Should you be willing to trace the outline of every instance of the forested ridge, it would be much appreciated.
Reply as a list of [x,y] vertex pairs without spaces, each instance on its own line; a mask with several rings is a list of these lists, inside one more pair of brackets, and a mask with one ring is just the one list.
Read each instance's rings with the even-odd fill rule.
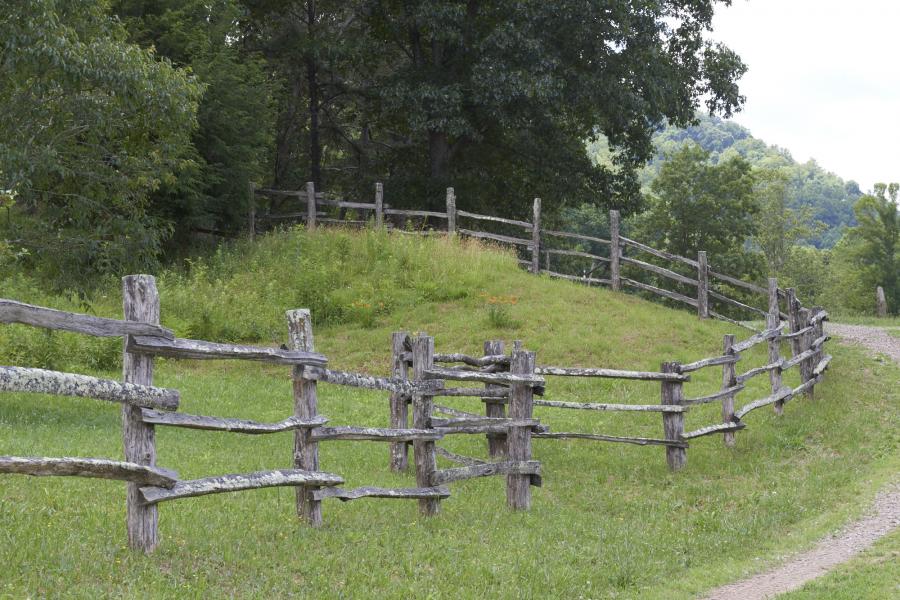
[[[752,167],[763,169],[778,169],[785,173],[790,207],[794,209],[810,209],[810,217],[823,225],[806,242],[819,248],[831,248],[836,244],[845,227],[857,225],[852,206],[862,195],[859,185],[853,180],[846,181],[834,173],[825,170],[813,159],[800,163],[795,160],[788,149],[769,144],[753,136],[749,130],[733,121],[698,112],[696,123],[686,127],[666,126],[657,131],[652,137],[655,153],[648,165],[640,170],[639,180],[643,189],[647,190],[668,156],[685,144],[693,142],[709,153],[709,162],[716,164],[737,155],[748,161]],[[589,152],[594,159],[601,162],[610,162],[612,156],[605,139],[593,141],[589,146]]]

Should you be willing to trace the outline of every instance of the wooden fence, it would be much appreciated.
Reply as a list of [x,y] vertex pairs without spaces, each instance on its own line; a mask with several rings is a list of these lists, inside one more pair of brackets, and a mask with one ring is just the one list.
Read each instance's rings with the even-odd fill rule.
[[[12,300],[0,300],[0,323],[16,323],[95,336],[124,337],[123,382],[70,373],[15,366],[0,366],[0,392],[29,392],[106,400],[122,404],[124,460],[97,458],[0,456],[0,473],[94,477],[127,481],[126,516],[129,547],[151,553],[158,544],[158,504],[167,500],[277,486],[295,486],[297,515],[313,527],[322,524],[321,502],[331,497],[346,501],[361,498],[418,499],[423,515],[437,514],[440,500],[451,495],[445,484],[467,478],[499,474],[508,475],[508,505],[515,510],[529,507],[528,483],[540,474],[540,463],[531,459],[526,432],[537,423],[529,418],[490,420],[490,428],[512,432],[524,427],[510,451],[518,459],[466,471],[437,469],[435,442],[449,434],[468,432],[461,422],[432,422],[433,398],[444,388],[444,379],[434,367],[434,339],[425,335],[395,334],[393,342],[400,377],[380,377],[328,369],[326,357],[315,352],[310,312],[304,309],[286,312],[289,349],[239,345],[179,338],[159,324],[159,298],[153,276],[137,275],[123,278],[124,321],[37,307]],[[291,366],[293,384],[293,414],[275,423],[178,412],[180,392],[152,385],[155,356],[183,359],[237,359]],[[229,474],[182,481],[175,471],[156,466],[155,427],[162,426],[251,434],[294,431],[292,467],[242,474]],[[333,440],[389,442],[393,445],[413,443],[417,488],[341,487],[343,477],[320,469],[318,444]],[[328,419],[318,413],[317,387],[319,382],[391,393],[392,405],[400,399],[413,405],[413,427],[378,428],[328,425]],[[492,379],[509,386],[506,396],[519,413],[530,412],[531,389],[541,379],[533,375],[534,355],[520,348],[512,357],[514,374],[495,374]]]
[[[179,338],[160,325],[159,298],[153,276],[136,275],[123,278],[124,320],[108,319],[0,300],[0,323],[15,323],[98,336],[124,337],[123,382],[19,366],[0,366],[0,392],[27,392],[93,398],[122,404],[124,461],[102,458],[0,456],[0,473],[96,477],[127,481],[126,515],[129,546],[150,553],[158,544],[158,504],[167,500],[276,486],[295,486],[297,515],[312,527],[321,524],[323,499],[389,498],[418,500],[422,515],[436,515],[442,499],[449,497],[448,483],[476,477],[505,475],[508,507],[527,510],[532,486],[541,486],[542,464],[532,458],[532,439],[581,439],[665,447],[668,466],[676,471],[685,465],[689,440],[722,432],[726,446],[735,444],[735,432],[745,428],[744,416],[771,403],[780,415],[786,402],[804,393],[810,397],[832,359],[825,353],[824,310],[802,308],[792,289],[783,292],[787,323],[781,321],[780,297],[776,280],[769,280],[767,328],[740,343],[725,335],[723,354],[686,364],[663,362],[658,372],[536,365],[536,356],[517,341],[508,355],[502,341],[485,341],[483,357],[435,353],[434,337],[399,332],[392,335],[392,373],[388,378],[328,369],[326,357],[315,352],[309,310],[287,311],[288,349],[230,344]],[[291,366],[293,384],[293,414],[275,423],[179,413],[180,392],[152,385],[155,356],[185,359],[237,359]],[[181,480],[175,471],[156,466],[156,426],[255,434],[294,431],[291,468]],[[345,490],[341,476],[320,469],[318,443],[335,440],[389,442],[391,469],[407,469],[409,444],[413,445],[416,488],[359,487]],[[661,413],[663,434],[659,438],[629,437],[573,432],[555,432],[532,415],[535,406],[562,409]],[[548,377],[594,377],[659,382],[660,402],[644,404],[589,403],[534,399],[544,395]],[[390,393],[390,428],[331,426],[318,411],[318,383],[355,387]],[[436,444],[448,435],[487,435],[488,460],[454,454]],[[722,389],[702,397],[686,397],[684,387],[693,371],[714,367],[722,368]],[[722,421],[685,432],[684,417],[693,405],[721,403]],[[768,373],[771,393],[735,409],[735,401],[751,378]],[[484,416],[436,404],[434,398],[473,397],[484,400]],[[768,346],[768,363],[737,373],[741,353],[763,342]],[[797,366],[802,383],[793,388],[782,385],[782,372]],[[463,466],[438,470],[438,455]],[[782,357],[781,342],[790,342],[791,358]]]
[[[784,305],[789,320],[782,321],[777,281],[770,278],[768,289],[769,305],[766,329],[736,343],[734,334],[724,336],[722,354],[685,364],[664,361],[657,372],[633,371],[603,368],[537,366],[532,373],[544,377],[602,378],[638,381],[657,381],[660,385],[660,403],[630,404],[533,400],[531,406],[573,410],[660,413],[662,418],[662,436],[658,438],[634,437],[578,432],[555,432],[543,425],[536,427],[530,437],[536,439],[578,439],[633,444],[643,446],[659,445],[665,447],[669,469],[678,470],[685,467],[690,440],[722,433],[724,445],[735,446],[735,433],[748,427],[743,419],[754,410],[770,405],[781,416],[785,403],[802,395],[812,398],[815,385],[821,381],[832,359],[824,350],[829,338],[823,334],[823,323],[829,317],[822,308],[804,309],[792,289],[786,289]],[[437,372],[442,377],[471,381],[492,382],[497,373],[510,368],[511,357],[503,354],[503,342],[485,342],[485,356],[475,357],[462,354],[437,354],[436,362],[458,364]],[[685,387],[691,380],[690,373],[709,368],[721,368],[722,382],[720,390],[700,396],[686,396]],[[693,407],[713,403],[721,405],[721,421],[686,431],[684,421],[686,415]],[[483,392],[487,417],[502,417],[508,391],[501,387],[489,386]],[[766,374],[769,378],[769,395],[748,401],[736,409],[736,400],[744,393],[748,380]],[[738,372],[743,353],[760,344],[767,344],[767,363]],[[513,459],[512,439],[507,449],[496,441],[497,432],[488,432],[488,450],[491,458],[501,458],[508,451]],[[800,384],[793,388],[783,385],[783,373],[795,367],[799,370]],[[478,417],[447,407],[436,406],[435,410],[473,421]],[[445,457],[466,464],[481,461],[443,451]],[[445,388],[437,393],[448,396],[473,395],[477,390],[456,394],[457,388]],[[782,342],[789,342],[790,359],[782,355]],[[541,396],[547,383],[543,383],[533,391]],[[523,417],[522,413],[514,413],[510,398],[510,417]],[[483,433],[482,429],[471,429],[469,433]]]
[[[101,318],[0,300],[0,323],[18,323],[97,336],[124,336],[123,382],[17,366],[0,366],[0,391],[41,393],[102,399],[122,404],[124,461],[101,458],[0,456],[0,473],[97,477],[127,481],[126,515],[129,546],[149,553],[158,545],[158,504],[167,500],[276,486],[295,486],[297,515],[312,526],[321,524],[323,499],[396,498],[418,500],[423,515],[434,515],[450,492],[446,484],[475,477],[506,475],[507,505],[514,510],[530,507],[530,487],[541,485],[541,463],[531,458],[532,439],[576,439],[664,446],[669,467],[675,471],[685,466],[689,440],[721,432],[726,445],[733,445],[747,413],[772,403],[780,415],[785,402],[804,393],[810,396],[830,363],[821,326],[828,314],[820,309],[803,309],[792,289],[780,290],[773,278],[766,288],[712,270],[703,250],[693,260],[658,250],[620,235],[618,212],[610,211],[610,240],[541,227],[541,199],[534,200],[532,222],[458,211],[453,188],[447,189],[447,212],[394,209],[384,203],[382,185],[377,184],[373,203],[332,200],[308,184],[304,191],[253,190],[249,227],[252,235],[269,223],[302,220],[313,230],[319,223],[388,226],[405,233],[433,233],[426,224],[437,219],[447,232],[512,245],[529,271],[619,290],[627,286],[696,307],[699,315],[745,325],[710,309],[711,300],[766,319],[766,327],[741,343],[726,335],[721,355],[686,364],[663,362],[658,372],[536,365],[536,356],[517,342],[507,355],[502,341],[485,341],[483,357],[435,353],[433,337],[398,332],[392,336],[392,373],[388,378],[331,370],[324,356],[315,352],[309,310],[287,311],[288,350],[177,338],[160,324],[159,298],[153,276],[133,275],[123,278],[124,320]],[[185,359],[232,359],[257,361],[291,366],[293,383],[293,414],[276,423],[179,413],[180,392],[152,386],[155,356]],[[156,466],[156,426],[255,434],[294,431],[292,468],[182,480],[176,472]],[[414,448],[415,488],[341,487],[341,476],[320,470],[318,443],[335,440],[389,442],[391,469],[407,470],[409,447]],[[662,436],[653,438],[553,431],[533,417],[534,406],[559,409],[661,413]],[[319,382],[389,392],[390,428],[328,426],[326,418],[318,413],[317,388]],[[606,378],[660,382],[660,403],[621,404],[543,400],[547,377]],[[487,436],[488,460],[460,456],[436,444],[447,435]],[[686,397],[684,387],[693,371],[714,366],[722,369],[722,389],[706,396]],[[695,404],[721,403],[722,421],[685,432],[684,416]],[[258,194],[286,197],[305,204],[303,211],[256,214],[255,200]],[[770,377],[770,394],[735,409],[735,402],[748,380],[764,373]],[[433,403],[435,397],[481,397],[485,407],[484,416]],[[710,286],[711,279],[766,298],[765,311],[719,292]],[[768,363],[737,373],[742,351],[767,343]],[[579,275],[552,270],[552,259],[590,261]],[[783,386],[782,372],[797,366],[801,384],[793,388]],[[363,219],[336,219],[318,209],[355,210]],[[460,227],[469,221],[506,228],[503,233]],[[660,287],[662,279],[697,290],[691,295]],[[627,255],[626,250],[671,262],[670,268]],[[633,270],[652,275],[653,283],[624,276]],[[583,244],[577,248],[551,247],[550,239]],[[438,470],[437,456],[463,466]],[[782,357],[782,341],[790,342],[791,359]],[[675,271],[676,267],[695,269],[696,278]],[[510,230],[525,232],[526,237],[510,236]]]
[[[609,212],[610,239],[573,232],[551,230],[541,225],[541,198],[534,198],[531,221],[527,221],[474,213],[458,209],[454,188],[446,189],[446,212],[422,210],[395,209],[385,204],[382,184],[376,184],[373,202],[347,201],[328,197],[309,182],[304,190],[281,190],[252,187],[248,226],[251,236],[277,224],[304,222],[312,231],[320,224],[339,224],[362,227],[371,222],[376,227],[386,226],[399,233],[426,235],[441,231],[503,244],[516,249],[520,264],[536,275],[540,273],[589,285],[605,285],[617,291],[628,288],[693,307],[701,318],[717,318],[759,332],[746,321],[765,319],[768,313],[766,287],[725,274],[713,267],[706,251],[698,250],[696,257],[690,258],[663,251],[621,235],[619,211]],[[273,210],[272,198],[290,199],[294,210],[281,211]],[[268,206],[264,213],[256,213],[259,203]],[[356,218],[347,218],[347,211],[354,211]],[[785,290],[778,290],[780,297],[784,299]],[[336,216],[328,210],[341,211]],[[261,198],[271,199],[267,204]]]

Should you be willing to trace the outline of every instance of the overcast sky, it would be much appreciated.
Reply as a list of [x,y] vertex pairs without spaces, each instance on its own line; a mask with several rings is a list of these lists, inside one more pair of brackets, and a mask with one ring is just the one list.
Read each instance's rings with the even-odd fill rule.
[[718,7],[711,37],[726,44],[740,55],[749,68],[739,85],[747,100],[743,110],[733,118],[767,143],[785,148],[801,163],[811,158],[846,180],[855,179],[866,192],[875,182],[900,181],[900,6],[900,2],[889,0],[734,0],[731,7]]

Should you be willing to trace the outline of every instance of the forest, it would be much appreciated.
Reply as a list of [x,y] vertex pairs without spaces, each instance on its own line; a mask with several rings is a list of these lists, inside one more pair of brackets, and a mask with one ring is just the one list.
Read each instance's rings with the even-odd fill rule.
[[[6,272],[33,273],[44,285],[86,296],[99,278],[178,265],[244,233],[251,184],[296,190],[309,181],[331,195],[368,198],[376,181],[384,183],[386,200],[396,207],[441,207],[446,186],[455,187],[459,208],[515,217],[526,216],[533,197],[543,197],[547,221],[602,233],[609,208],[621,209],[629,227],[669,251],[691,253],[703,245],[725,267],[751,281],[773,273],[799,288],[809,299],[851,312],[871,312],[875,284],[884,287],[892,312],[899,311],[896,185],[877,186],[869,195],[812,162],[797,164],[787,150],[769,146],[727,119],[745,103],[737,84],[747,67],[730,48],[711,40],[713,0],[513,2],[211,0],[11,0],[0,12],[0,206],[3,210],[0,262]],[[737,228],[695,217],[703,209],[729,216]]]

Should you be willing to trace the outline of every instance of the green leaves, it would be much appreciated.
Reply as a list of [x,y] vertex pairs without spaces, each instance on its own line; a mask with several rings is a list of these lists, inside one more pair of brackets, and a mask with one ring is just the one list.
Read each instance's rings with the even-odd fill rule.
[[52,268],[60,283],[84,285],[84,272],[119,272],[154,264],[167,228],[147,214],[147,196],[178,168],[194,125],[199,88],[189,75],[145,50],[125,43],[122,27],[104,12],[104,5],[83,0],[12,1],[13,7],[0,21],[3,68],[0,72],[0,171],[4,178],[0,187],[16,190],[20,200],[13,228],[37,261]]
[[745,248],[745,240],[756,232],[757,224],[754,216],[760,209],[753,195],[755,179],[748,162],[738,156],[729,157],[716,165],[709,164],[707,152],[695,144],[689,143],[668,157],[651,187],[653,193],[647,213],[641,216],[638,227],[641,233],[639,238],[649,244],[683,256],[695,256],[697,251],[704,250],[709,253],[713,269],[740,275],[755,275],[759,269],[758,259]]
[[884,289],[890,313],[900,312],[900,210],[898,210],[898,191],[900,187],[897,183],[886,184],[880,183],[875,185],[874,194],[862,196],[853,208],[859,225],[850,229],[845,235],[853,261],[858,267],[860,278],[871,292],[869,296],[874,297],[874,287],[881,285]]

